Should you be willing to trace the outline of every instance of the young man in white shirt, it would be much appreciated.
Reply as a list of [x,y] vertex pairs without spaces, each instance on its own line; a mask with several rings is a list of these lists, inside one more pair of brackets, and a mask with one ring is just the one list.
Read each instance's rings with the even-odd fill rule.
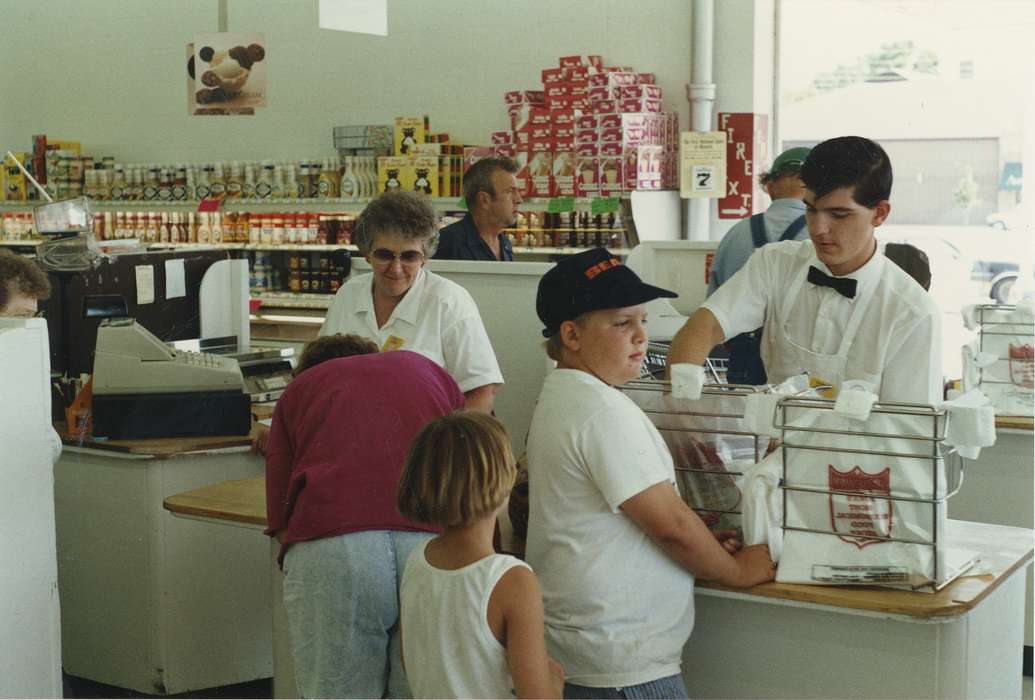
[[701,365],[709,350],[716,344],[745,331],[763,326],[762,357],[770,383],[775,384],[806,371],[812,384],[837,388],[846,380],[866,380],[883,401],[931,404],[942,400],[941,337],[939,311],[933,302],[908,274],[880,254],[874,232],[889,217],[892,170],[887,154],[876,142],[858,136],[845,136],[824,141],[812,149],[801,169],[810,241],[772,243],[756,251],[744,266],[694,313],[675,337],[669,355],[673,394],[682,398],[699,398],[704,375]]
[[687,697],[680,673],[681,652],[692,631],[694,617],[693,586],[695,575],[743,588],[772,579],[774,573],[766,546],[741,548],[732,531],[711,532],[676,491],[673,461],[659,432],[634,402],[616,388],[638,376],[646,348],[646,301],[676,294],[646,284],[606,250],[596,249],[563,259],[540,280],[536,311],[546,327],[547,352],[559,365],[547,377],[537,403],[528,438],[530,506],[526,555],[542,584],[548,651],[566,670],[565,698]]

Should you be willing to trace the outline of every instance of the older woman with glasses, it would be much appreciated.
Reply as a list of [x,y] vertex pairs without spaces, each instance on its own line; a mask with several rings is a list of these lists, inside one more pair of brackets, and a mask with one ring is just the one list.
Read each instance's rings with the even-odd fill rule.
[[444,368],[464,391],[467,407],[491,412],[496,388],[503,381],[495,355],[476,306],[470,294],[459,285],[425,269],[425,261],[434,254],[438,237],[436,213],[427,199],[419,194],[407,192],[387,192],[374,199],[358,217],[352,240],[372,267],[372,273],[355,276],[338,290],[319,334],[353,333],[373,340],[381,350],[408,349],[424,355]]
[[38,300],[47,299],[51,291],[50,283],[45,273],[31,260],[14,254],[6,250],[0,250],[0,316],[29,318],[43,315],[38,309]]

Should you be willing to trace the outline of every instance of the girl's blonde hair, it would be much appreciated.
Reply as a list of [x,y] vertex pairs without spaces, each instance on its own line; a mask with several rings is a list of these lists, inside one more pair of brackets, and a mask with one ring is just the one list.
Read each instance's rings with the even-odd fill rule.
[[517,470],[506,431],[500,422],[487,414],[475,411],[457,411],[432,421],[419,432],[411,445],[400,480],[397,495],[397,505],[400,513],[409,519],[449,527],[468,525],[491,514],[503,504],[515,482]]

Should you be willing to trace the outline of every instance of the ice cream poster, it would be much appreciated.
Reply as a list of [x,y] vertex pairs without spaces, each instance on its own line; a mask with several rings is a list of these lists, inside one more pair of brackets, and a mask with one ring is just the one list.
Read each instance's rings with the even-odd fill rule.
[[254,108],[266,106],[266,53],[264,35],[260,33],[206,33],[195,35],[193,45],[188,45],[188,103],[191,114],[254,114]]

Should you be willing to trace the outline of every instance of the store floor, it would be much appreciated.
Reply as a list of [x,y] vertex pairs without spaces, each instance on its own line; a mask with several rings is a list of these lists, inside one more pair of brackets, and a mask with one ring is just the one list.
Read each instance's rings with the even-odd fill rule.
[[272,679],[262,679],[250,682],[165,696],[149,695],[64,674],[64,698],[238,698],[247,698],[264,699],[273,697]]

